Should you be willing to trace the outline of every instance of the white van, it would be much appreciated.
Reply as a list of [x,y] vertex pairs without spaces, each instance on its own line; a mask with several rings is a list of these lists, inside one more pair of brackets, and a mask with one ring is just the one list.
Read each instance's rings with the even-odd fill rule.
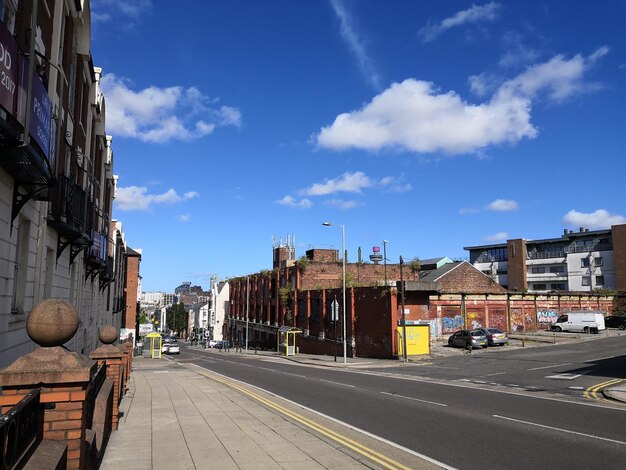
[[566,312],[560,316],[558,318],[555,323],[550,324],[550,331],[569,331],[574,332],[597,333],[602,330],[606,330],[604,318],[604,313],[600,311],[574,311]]

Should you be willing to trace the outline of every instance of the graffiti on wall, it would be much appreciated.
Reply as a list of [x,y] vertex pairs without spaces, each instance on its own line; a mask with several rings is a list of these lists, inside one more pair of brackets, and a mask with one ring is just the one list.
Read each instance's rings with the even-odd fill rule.
[[429,322],[430,328],[430,332],[431,336],[439,336],[442,334],[442,330],[441,321],[438,319],[430,319]]
[[467,312],[468,323],[472,329],[481,328],[485,325],[484,317],[484,311],[471,311],[471,310]]
[[501,308],[499,309],[493,309],[489,308],[489,327],[498,328],[504,331],[508,330],[506,310]]
[[511,330],[514,332],[524,332],[524,318],[522,309],[518,308],[511,308],[510,312],[511,320]]
[[550,309],[542,309],[537,311],[537,322],[541,324],[548,323],[555,323],[559,315],[557,311]]
[[443,327],[444,332],[450,332],[462,328],[464,325],[463,317],[460,315],[456,315],[452,317],[442,317],[442,321]]

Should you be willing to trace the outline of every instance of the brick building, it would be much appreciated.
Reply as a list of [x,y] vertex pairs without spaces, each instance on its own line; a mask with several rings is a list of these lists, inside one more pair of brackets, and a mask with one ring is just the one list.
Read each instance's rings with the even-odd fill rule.
[[[401,275],[399,265],[387,266],[388,278],[394,281],[394,287],[385,286],[380,277],[383,266],[350,264],[347,269],[352,275],[346,294],[348,356],[390,358],[397,357],[398,351],[396,328],[400,323],[403,303],[407,321],[417,320],[428,321],[432,340],[465,327],[499,327],[506,331],[519,331],[546,328],[562,311],[570,309],[600,309],[611,313],[613,297],[599,294],[555,294],[551,295],[510,293],[469,263],[427,259],[419,271],[412,270],[405,264]],[[240,342],[245,336],[246,318],[249,326],[249,339],[272,348],[276,347],[276,332],[280,326],[294,326],[302,331],[297,340],[300,352],[331,355],[342,348],[341,322],[336,326],[331,320],[331,305],[335,299],[341,304],[341,269],[332,250],[310,250],[305,258],[285,267],[231,280],[230,312],[225,336]],[[402,297],[400,277],[404,280],[404,303]],[[275,261],[281,266],[280,256],[275,256]]]

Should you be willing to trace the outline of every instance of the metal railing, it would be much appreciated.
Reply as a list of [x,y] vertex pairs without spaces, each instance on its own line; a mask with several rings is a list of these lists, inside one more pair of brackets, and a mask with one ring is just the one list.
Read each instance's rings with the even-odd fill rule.
[[23,467],[22,459],[43,439],[43,427],[42,423],[43,415],[40,403],[40,390],[36,389],[30,392],[6,414],[0,415],[0,470],[11,470]]

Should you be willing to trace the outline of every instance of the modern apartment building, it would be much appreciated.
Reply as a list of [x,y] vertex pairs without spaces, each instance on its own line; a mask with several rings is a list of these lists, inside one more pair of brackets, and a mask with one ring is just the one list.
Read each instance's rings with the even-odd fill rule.
[[608,229],[590,231],[582,226],[576,231],[565,229],[563,235],[558,238],[552,238],[536,240],[512,239],[504,243],[464,247],[469,253],[470,262],[477,268],[510,291],[531,292],[567,291],[588,292],[601,289],[626,291],[626,225],[616,225]]
[[105,101],[100,89],[101,69],[94,67],[91,51],[91,27],[89,2],[69,0],[52,0],[33,2],[21,0],[0,0],[0,70],[3,80],[0,89],[0,367],[31,351],[34,346],[27,336],[25,327],[27,315],[37,303],[47,298],[61,298],[75,306],[80,316],[80,328],[66,348],[87,354],[98,346],[98,328],[103,325],[121,326],[125,300],[122,282],[127,280],[119,270],[125,270],[126,247],[112,220],[112,205],[115,191],[112,138],[105,133]]

